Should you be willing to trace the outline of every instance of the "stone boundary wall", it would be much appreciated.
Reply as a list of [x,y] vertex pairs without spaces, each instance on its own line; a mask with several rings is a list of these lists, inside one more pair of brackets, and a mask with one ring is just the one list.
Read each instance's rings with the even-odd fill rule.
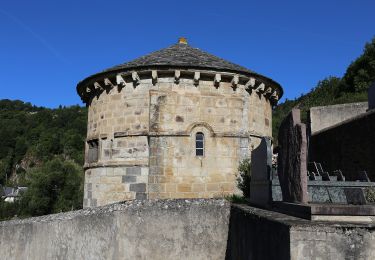
[[349,119],[357,116],[366,112],[368,108],[368,102],[361,102],[359,103],[354,103],[342,104],[326,106],[312,107],[309,112],[310,124],[310,128],[311,134],[313,134],[324,129],[335,125]]
[[334,126],[313,134],[310,139],[309,154],[309,161],[314,161],[322,163],[323,168],[330,172],[340,168],[347,180],[355,180],[359,170],[366,170],[371,181],[375,181],[375,162],[374,158],[375,150],[375,111],[372,110],[368,112]]
[[374,224],[357,224],[334,222],[325,222],[311,221],[294,217],[279,213],[265,210],[244,205],[233,205],[231,211],[229,234],[227,252],[227,259],[278,259],[282,260],[297,259],[325,259],[329,260],[350,259],[375,259],[375,237]]
[[137,200],[81,210],[20,220],[0,222],[0,259],[93,259],[214,259],[343,259],[375,259],[375,224],[353,224],[314,222],[282,214],[245,205],[231,204],[225,200],[216,199],[175,200]]
[[0,222],[0,245],[1,259],[152,259],[225,259],[230,209],[230,203],[224,200],[196,200],[154,200],[132,201],[76,211],[26,219]]

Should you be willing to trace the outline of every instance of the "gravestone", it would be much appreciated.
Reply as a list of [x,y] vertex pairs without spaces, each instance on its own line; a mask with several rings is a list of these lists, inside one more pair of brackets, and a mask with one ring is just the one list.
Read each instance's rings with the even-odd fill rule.
[[348,204],[359,205],[363,205],[367,204],[365,196],[365,193],[363,188],[344,188],[344,190],[346,198]]
[[295,108],[294,108],[281,123],[278,136],[279,151],[278,160],[278,173],[283,197],[283,201],[295,203],[308,203],[307,184],[307,149],[306,126],[300,120],[300,110]]
[[373,82],[373,83],[370,87],[368,91],[368,108],[369,110],[374,109],[375,109],[375,82]]
[[271,175],[272,163],[272,157],[271,140],[267,137],[263,137],[260,144],[257,148],[252,151],[251,156],[251,171],[250,194],[250,202],[254,204],[266,206],[272,201],[272,185],[271,181],[272,177]]

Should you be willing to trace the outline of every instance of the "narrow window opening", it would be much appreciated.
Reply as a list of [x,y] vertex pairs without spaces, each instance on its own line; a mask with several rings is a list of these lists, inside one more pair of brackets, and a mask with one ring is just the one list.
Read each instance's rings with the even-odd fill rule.
[[195,137],[196,145],[196,156],[204,156],[204,134],[200,132],[199,132],[197,133],[196,134],[196,139]]
[[87,160],[89,164],[90,163],[97,162],[98,161],[98,157],[99,141],[98,139],[94,139],[87,142],[88,144],[88,156]]

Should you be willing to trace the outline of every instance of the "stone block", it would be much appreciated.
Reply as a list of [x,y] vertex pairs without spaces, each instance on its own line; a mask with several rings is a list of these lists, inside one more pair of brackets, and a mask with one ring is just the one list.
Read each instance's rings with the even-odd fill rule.
[[136,193],[136,197],[134,197],[138,200],[143,200],[147,199],[147,194],[145,193]]
[[135,182],[137,181],[137,177],[136,176],[132,176],[124,175],[126,176],[122,176],[122,183],[128,183]]
[[204,192],[205,190],[205,184],[193,184],[192,187],[192,191],[195,192]]
[[215,183],[210,183],[212,184],[208,183],[210,184],[206,184],[206,190],[210,192],[211,191],[220,191],[219,184]]
[[135,192],[146,192],[146,183],[137,183],[135,184],[130,184],[129,186],[129,190]]
[[148,187],[149,192],[152,193],[152,192],[156,193],[165,192],[165,189],[166,185],[164,184],[149,184]]
[[180,192],[191,192],[192,186],[191,188],[191,184],[178,184],[177,187],[177,191]]
[[126,168],[126,174],[129,175],[141,175],[141,167],[130,167]]
[[347,201],[348,204],[361,205],[365,205],[366,203],[365,195],[364,193],[364,189],[362,188],[344,188],[344,191]]
[[97,199],[91,199],[89,200],[90,202],[90,206],[92,207],[96,207],[97,205]]
[[165,187],[166,187],[166,192],[176,192],[177,190],[177,185],[172,183],[167,183]]
[[210,183],[218,183],[223,182],[227,179],[226,178],[224,175],[220,175],[216,174],[212,176],[209,176],[207,179],[209,184]]
[[121,181],[121,176],[113,176],[109,177],[107,176],[104,176],[100,177],[100,183],[103,184],[117,183],[121,183],[122,179]]

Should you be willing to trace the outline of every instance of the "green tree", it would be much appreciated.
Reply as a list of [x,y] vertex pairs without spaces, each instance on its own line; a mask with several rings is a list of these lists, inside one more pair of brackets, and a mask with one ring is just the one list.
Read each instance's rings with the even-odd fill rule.
[[375,37],[372,41],[366,44],[362,55],[355,60],[355,61],[351,63],[346,72],[343,78],[345,88],[353,92],[359,92],[366,91],[371,83],[375,81]]
[[28,188],[27,192],[22,197],[21,203],[22,207],[22,215],[31,216],[41,215],[77,209],[81,208],[82,204],[83,190],[82,179],[83,181],[83,173],[81,167],[73,162],[65,161],[60,158],[54,158],[54,159],[46,163],[41,167],[33,169],[29,175]]

